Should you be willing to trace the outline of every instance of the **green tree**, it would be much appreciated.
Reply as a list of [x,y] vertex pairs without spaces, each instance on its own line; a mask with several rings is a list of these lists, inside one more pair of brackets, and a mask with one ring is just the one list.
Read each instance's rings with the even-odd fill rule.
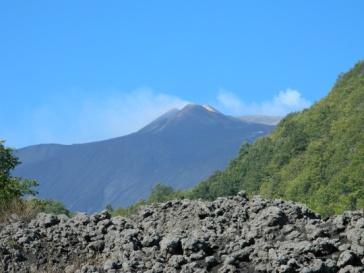
[[27,200],[28,205],[32,206],[36,213],[37,212],[41,212],[55,214],[64,214],[68,216],[71,216],[71,212],[65,207],[63,203],[54,200],[48,199],[44,200],[35,198],[28,201]]
[[111,204],[107,204],[105,207],[106,210],[110,213],[112,213],[114,210]]
[[164,185],[160,183],[159,183],[153,187],[151,191],[151,193],[148,199],[149,204],[150,203],[161,202],[171,199],[172,196],[172,199],[175,192],[173,188],[169,186]]
[[15,199],[19,199],[26,195],[35,195],[36,193],[34,187],[38,185],[35,180],[23,179],[18,178],[11,175],[11,171],[20,163],[18,159],[13,155],[13,150],[10,148],[4,146],[4,141],[0,141],[0,198],[1,208],[5,208],[7,204]]

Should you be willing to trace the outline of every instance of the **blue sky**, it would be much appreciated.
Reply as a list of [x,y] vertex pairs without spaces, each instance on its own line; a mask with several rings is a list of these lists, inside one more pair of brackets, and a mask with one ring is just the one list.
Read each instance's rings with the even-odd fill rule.
[[6,139],[8,145],[15,147],[47,142],[66,143],[76,143],[114,137],[132,132],[171,107],[179,107],[188,102],[212,104],[227,114],[282,114],[305,107],[326,95],[340,73],[346,71],[364,56],[364,22],[363,18],[364,2],[360,0],[344,1],[302,1],[228,1],[83,1],[79,0],[49,1],[13,1],[0,2],[0,93],[1,97],[0,120],[0,138]]

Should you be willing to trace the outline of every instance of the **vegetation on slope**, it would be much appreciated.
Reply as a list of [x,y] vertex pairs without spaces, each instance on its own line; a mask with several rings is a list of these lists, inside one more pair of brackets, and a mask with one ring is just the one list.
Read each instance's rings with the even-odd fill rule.
[[18,199],[25,195],[29,194],[33,195],[36,193],[33,188],[37,185],[36,181],[32,180],[23,180],[19,178],[11,176],[11,172],[19,163],[18,159],[14,157],[10,148],[5,147],[2,141],[0,141],[0,202],[1,208],[8,204],[15,199]]
[[292,113],[282,120],[272,134],[257,141],[253,144],[243,144],[237,158],[233,160],[225,171],[216,173],[184,194],[191,198],[198,198],[213,199],[220,196],[233,194],[242,189],[250,193],[258,193],[268,197],[281,198],[302,202],[306,204],[313,209],[323,214],[339,213],[345,210],[364,208],[364,62],[360,62],[348,73],[340,76],[329,95],[308,109],[298,113]]
[[14,158],[12,149],[4,146],[4,142],[0,140],[0,222],[5,220],[9,215],[14,214],[26,218],[31,218],[39,212],[53,213],[58,214],[64,214],[69,215],[70,213],[64,206],[62,203],[52,200],[43,200],[35,198],[24,199],[24,197],[33,197],[37,193],[34,188],[39,184],[35,180],[23,179],[11,175],[11,171],[21,162],[15,157]]

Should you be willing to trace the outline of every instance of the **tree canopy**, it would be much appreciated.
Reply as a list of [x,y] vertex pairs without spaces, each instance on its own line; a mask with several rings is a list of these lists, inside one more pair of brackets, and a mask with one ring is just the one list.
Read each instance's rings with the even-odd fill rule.
[[12,149],[4,146],[4,142],[0,140],[0,200],[2,207],[10,202],[15,199],[18,199],[26,195],[35,195],[36,193],[34,187],[38,185],[35,180],[23,179],[18,178],[11,175],[11,171],[20,163],[18,159],[13,155]]
[[305,203],[318,212],[325,214],[339,213],[345,210],[364,208],[364,62],[359,62],[351,71],[340,76],[331,92],[323,99],[304,111],[290,114],[280,122],[276,129],[269,136],[261,138],[253,144],[244,144],[241,148],[239,154],[223,172],[218,172],[185,193],[188,197],[212,199],[220,196],[233,194],[241,190],[254,194],[261,194],[268,197],[277,197]]

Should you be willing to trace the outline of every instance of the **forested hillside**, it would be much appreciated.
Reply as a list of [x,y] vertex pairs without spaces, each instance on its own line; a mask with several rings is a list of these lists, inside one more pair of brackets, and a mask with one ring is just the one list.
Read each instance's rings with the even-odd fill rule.
[[343,211],[364,208],[364,62],[359,62],[353,69],[344,75],[340,75],[332,91],[323,99],[308,109],[298,113],[292,113],[282,120],[272,134],[257,141],[253,144],[243,144],[237,158],[233,160],[225,171],[216,173],[208,179],[184,194],[190,197],[212,199],[218,196],[234,194],[240,190],[245,190],[249,193],[258,193],[268,197],[277,197],[306,203],[313,209],[324,214],[338,213]]

